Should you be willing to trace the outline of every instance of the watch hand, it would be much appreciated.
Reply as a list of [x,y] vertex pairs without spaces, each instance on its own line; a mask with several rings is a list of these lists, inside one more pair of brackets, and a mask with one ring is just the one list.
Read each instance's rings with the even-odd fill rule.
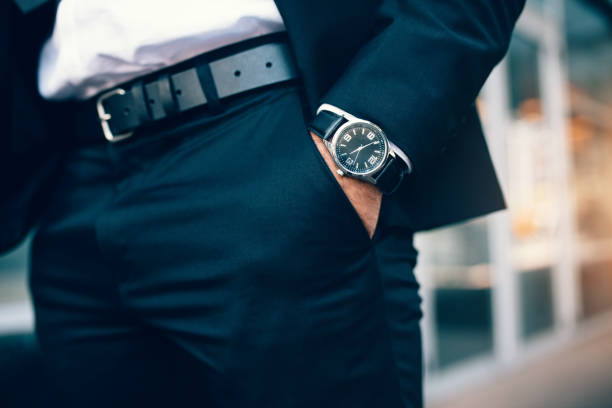
[[373,144],[377,142],[375,141],[370,143],[369,143],[365,145],[360,145],[360,147],[359,147],[352,152],[348,153],[350,154],[361,151],[363,149],[368,146]]
[[377,143],[377,141],[373,141],[375,142],[372,142],[361,147],[361,149],[362,149],[373,144]]
[[358,157],[361,151],[361,149],[359,149],[359,152],[358,150],[357,154],[355,158],[355,162],[357,162]]
[[355,153],[355,152],[359,152],[364,146],[362,145],[361,144],[358,148],[353,151],[349,153],[349,155]]

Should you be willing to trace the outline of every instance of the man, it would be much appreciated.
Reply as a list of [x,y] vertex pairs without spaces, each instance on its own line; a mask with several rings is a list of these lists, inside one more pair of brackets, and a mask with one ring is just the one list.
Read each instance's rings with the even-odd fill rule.
[[280,0],[205,2],[178,0],[171,2],[68,0],[49,2],[28,11],[33,2],[21,0],[4,5],[3,86],[10,105],[4,110],[3,159],[2,250],[17,244],[35,222],[39,222],[31,253],[31,287],[36,313],[36,329],[49,372],[65,399],[74,406],[194,405],[229,407],[422,407],[419,287],[412,273],[416,260],[412,234],[504,208],[504,204],[474,108],[474,100],[491,69],[505,55],[513,26],[525,2],[481,0],[414,1]]

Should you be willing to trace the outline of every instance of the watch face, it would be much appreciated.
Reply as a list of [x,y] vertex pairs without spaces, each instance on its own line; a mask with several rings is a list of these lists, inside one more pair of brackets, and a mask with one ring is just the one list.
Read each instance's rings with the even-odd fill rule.
[[379,169],[385,161],[387,152],[387,145],[386,138],[380,129],[375,126],[368,123],[354,123],[341,130],[335,141],[335,153],[338,163],[346,170],[351,173],[362,175],[371,173]]

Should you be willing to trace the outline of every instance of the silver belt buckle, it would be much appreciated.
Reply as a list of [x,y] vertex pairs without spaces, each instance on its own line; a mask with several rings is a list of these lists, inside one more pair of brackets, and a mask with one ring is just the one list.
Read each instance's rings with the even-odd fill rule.
[[134,132],[128,132],[116,135],[113,134],[108,123],[112,116],[104,110],[103,102],[110,97],[114,95],[123,95],[126,93],[124,89],[117,88],[112,90],[105,93],[98,97],[96,104],[97,111],[98,117],[100,121],[101,127],[104,135],[107,140],[112,143],[120,141],[128,138],[132,136]]

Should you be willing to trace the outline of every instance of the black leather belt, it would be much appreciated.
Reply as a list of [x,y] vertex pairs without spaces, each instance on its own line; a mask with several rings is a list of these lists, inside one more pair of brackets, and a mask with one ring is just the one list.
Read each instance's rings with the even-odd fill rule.
[[287,42],[279,40],[253,46],[253,41],[247,41],[202,55],[169,68],[141,77],[107,91],[88,100],[79,106],[75,115],[76,127],[76,136],[79,140],[91,142],[109,141],[115,142],[129,138],[139,129],[173,118],[177,118],[184,112],[203,108],[212,109],[222,109],[223,99],[249,91],[297,78],[297,72]]

